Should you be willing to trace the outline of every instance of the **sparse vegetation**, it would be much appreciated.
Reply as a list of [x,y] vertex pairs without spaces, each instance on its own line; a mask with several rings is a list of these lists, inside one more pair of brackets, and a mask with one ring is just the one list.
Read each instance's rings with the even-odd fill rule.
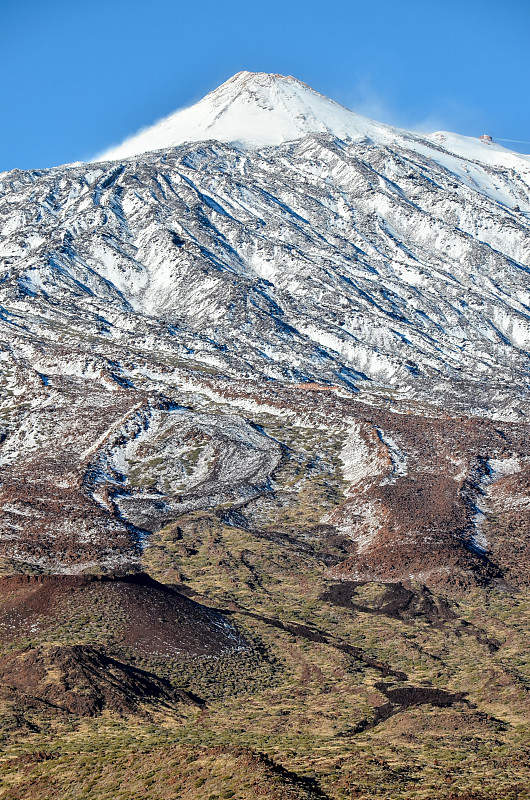
[[[2,689],[0,719],[2,800],[25,798],[122,798],[248,800],[259,797],[400,800],[523,800],[529,797],[530,679],[529,641],[530,593],[476,585],[465,592],[430,592],[419,582],[335,581],[329,571],[355,554],[355,544],[322,519],[345,501],[345,485],[339,455],[345,439],[344,429],[300,428],[266,414],[258,419],[267,435],[282,443],[284,455],[272,475],[271,484],[236,505],[228,498],[215,508],[184,512],[152,534],[142,556],[142,566],[153,578],[176,589],[205,606],[222,611],[246,644],[214,655],[158,652],[143,645],[138,634],[124,636],[137,612],[96,581],[85,595],[70,592],[57,604],[44,606],[29,626],[5,631],[0,643],[0,667],[17,653],[55,653],[81,644],[168,683],[172,691],[188,693],[198,704],[169,701],[166,687],[124,712],[107,706],[93,718],[28,701],[28,694]],[[178,491],[158,451],[172,436],[165,428],[129,465],[129,478],[139,487],[165,483],[166,492]],[[190,439],[179,455],[192,471],[202,456],[201,443]],[[167,611],[157,605],[148,624],[167,638]],[[57,668],[52,667],[46,680],[59,687]],[[38,698],[42,682],[32,692]]]

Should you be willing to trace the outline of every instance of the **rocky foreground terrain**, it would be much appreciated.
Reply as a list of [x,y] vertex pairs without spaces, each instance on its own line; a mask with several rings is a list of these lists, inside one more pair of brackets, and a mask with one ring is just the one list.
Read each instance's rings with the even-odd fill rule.
[[425,800],[519,800],[530,797],[530,430],[528,420],[530,313],[530,161],[493,144],[441,132],[425,137],[362,119],[291,78],[241,73],[193,108],[174,116],[91,164],[0,174],[0,798],[19,798],[241,798],[421,798]]

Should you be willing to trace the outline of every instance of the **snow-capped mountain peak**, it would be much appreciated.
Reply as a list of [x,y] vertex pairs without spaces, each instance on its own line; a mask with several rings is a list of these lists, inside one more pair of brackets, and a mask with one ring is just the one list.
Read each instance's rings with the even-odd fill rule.
[[[445,514],[450,544],[458,524],[466,552],[484,552],[489,542],[474,513],[500,458],[525,475],[529,447],[513,449],[515,425],[530,414],[530,161],[487,141],[443,132],[422,135],[375,123],[345,109],[291,77],[242,72],[188,110],[177,113],[106,156],[120,161],[0,174],[0,498],[0,557],[24,559],[40,568],[67,569],[70,557],[80,570],[90,565],[98,542],[98,561],[113,569],[130,557],[130,531],[140,538],[184,514],[247,500],[263,490],[280,461],[277,441],[247,423],[276,415],[310,432],[324,422],[334,438],[335,424],[343,426],[349,479],[371,486],[364,527],[349,526],[359,554],[380,529],[380,553],[389,553],[388,489],[396,484],[395,510],[418,510],[418,538],[412,541],[430,549],[416,575],[432,564],[433,518]],[[408,449],[395,426],[388,431],[369,409],[385,407],[423,417],[411,430]],[[494,448],[488,450],[483,424],[455,422],[456,438],[445,425],[451,415],[491,417],[511,422],[505,434],[489,426]],[[339,439],[330,438],[329,457],[303,461],[326,476],[337,458]],[[416,489],[415,453],[422,436],[425,443],[425,493]],[[360,420],[371,421],[367,438],[343,414],[362,407]],[[420,505],[430,491],[433,512],[424,516]],[[462,445],[477,430],[470,457]],[[443,418],[436,432],[430,426],[433,417]],[[385,463],[385,478],[372,464]],[[340,514],[332,523],[343,531]]]
[[0,175],[0,306],[21,319],[35,319],[37,312],[51,325],[64,325],[63,313],[80,320],[94,314],[90,336],[120,338],[125,330],[137,330],[158,353],[163,345],[229,375],[243,371],[275,380],[310,380],[350,386],[380,384],[432,400],[454,391],[461,403],[475,403],[477,380],[488,410],[527,401],[530,355],[530,162],[491,143],[443,132],[426,136],[372,122],[333,102],[294,78],[243,71],[186,111],[178,112],[106,156],[124,162],[71,166],[43,172]]
[[485,142],[477,138],[446,132],[420,134],[376,122],[351,111],[292,76],[243,71],[238,73],[193,106],[177,111],[98,156],[97,161],[109,161],[122,159],[191,142],[214,140],[231,144],[246,150],[278,145],[300,139],[309,134],[327,133],[343,140],[354,141],[368,140],[379,146],[405,147],[425,155],[459,173],[458,164],[448,162],[440,153],[447,151],[451,155],[493,166],[529,171],[530,157],[517,154],[493,142]]
[[216,140],[235,144],[246,149],[275,145],[298,139],[310,133],[329,133],[340,138],[355,138],[377,133],[379,138],[391,136],[392,129],[364,118],[321,94],[294,77],[263,73],[239,72],[192,107],[178,111],[101,155],[99,160],[112,160],[133,156],[143,152],[174,146],[190,141]]

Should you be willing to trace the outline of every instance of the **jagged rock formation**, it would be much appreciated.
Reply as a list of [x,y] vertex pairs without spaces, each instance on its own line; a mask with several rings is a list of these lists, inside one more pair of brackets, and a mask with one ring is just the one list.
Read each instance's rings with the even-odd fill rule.
[[[527,379],[529,232],[529,161],[477,142],[468,159],[445,150],[441,145],[355,117],[357,127],[347,136],[346,126],[315,133],[309,123],[291,143],[245,150],[230,143],[198,142],[114,162],[2,175],[1,191],[4,323],[18,347],[7,353],[5,388],[9,389],[9,374],[23,353],[35,369],[53,383],[54,360],[24,350],[25,339],[41,333],[61,342],[88,336],[106,358],[70,363],[70,374],[97,374],[106,368],[109,380],[135,383],[135,369],[111,350],[124,344],[129,354],[144,349],[190,364],[205,363],[230,374],[253,374],[275,379],[324,380],[349,386],[386,385],[405,394],[448,403],[462,398],[469,406],[506,413],[506,405],[524,406]],[[274,121],[280,95],[290,88],[306,113],[313,120],[315,96],[324,114],[328,104],[335,116],[341,109],[292,79],[263,79],[246,77],[245,91]],[[235,79],[204,100],[212,117],[219,105],[236,126],[241,84]]]

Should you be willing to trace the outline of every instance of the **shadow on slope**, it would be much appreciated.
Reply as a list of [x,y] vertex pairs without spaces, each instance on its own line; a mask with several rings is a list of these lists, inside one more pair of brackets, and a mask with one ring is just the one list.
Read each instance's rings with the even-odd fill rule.
[[138,712],[142,702],[158,702],[170,707],[179,702],[200,705],[204,704],[192,694],[173,688],[167,680],[111,658],[96,648],[86,645],[42,647],[8,655],[0,660],[0,681],[3,687],[2,694],[9,699],[14,699],[24,706],[38,709],[63,711],[80,716],[94,716],[105,709],[123,714]]

